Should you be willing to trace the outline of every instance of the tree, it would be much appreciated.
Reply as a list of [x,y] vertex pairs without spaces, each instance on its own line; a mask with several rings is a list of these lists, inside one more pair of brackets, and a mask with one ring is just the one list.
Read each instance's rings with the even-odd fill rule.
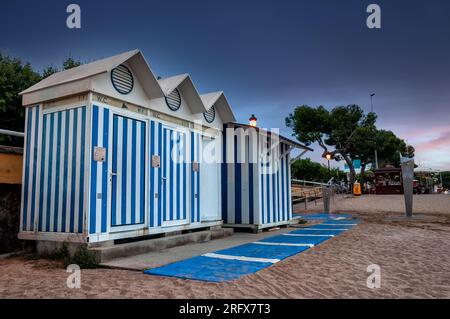
[[[21,97],[19,93],[24,90],[35,84],[44,78],[60,71],[58,68],[52,66],[45,68],[41,75],[33,70],[29,63],[24,63],[19,59],[13,59],[0,53],[0,128],[5,129],[22,132],[24,131],[24,109],[22,105]],[[0,144],[14,146],[23,146],[23,138],[14,137],[0,134]],[[72,57],[68,57],[62,64],[64,70],[72,68],[81,65],[81,62],[75,61]]]
[[63,63],[63,69],[66,70],[76,67],[80,66],[82,63],[80,61],[76,61],[70,56],[66,58],[66,59]]
[[441,173],[443,186],[444,188],[449,189],[450,187],[450,171],[446,171]]
[[[317,142],[323,150],[323,157],[326,153],[330,153],[337,161],[344,159],[350,170],[350,183],[354,183],[356,177],[353,161],[355,148],[353,144],[355,136],[360,129],[369,130],[375,126],[376,116],[373,112],[365,115],[362,109],[357,105],[339,106],[329,111],[322,106],[315,108],[305,105],[296,108],[286,119],[286,126],[292,128],[297,139],[307,145]],[[331,152],[329,148],[333,149]]]
[[[29,63],[24,64],[18,59],[11,58],[0,53],[0,128],[10,130],[24,132],[24,109],[22,105],[21,97],[17,94],[22,91],[38,82],[41,78],[37,72],[33,71]],[[4,135],[0,135],[0,144],[15,146],[23,146],[23,139]]]
[[[71,56],[69,56],[63,61],[62,66],[62,70],[67,70],[81,65],[82,63],[79,61],[74,60]],[[45,78],[55,73],[60,72],[60,69],[56,68],[58,67],[51,66],[49,66],[43,70],[42,74],[42,78]]]
[[377,156],[379,167],[383,167],[388,165],[392,165],[398,167],[400,164],[400,156],[414,157],[414,147],[407,145],[404,140],[399,138],[392,131],[378,130],[374,125],[369,127],[358,128],[353,137],[353,143],[352,156],[361,160],[361,169],[360,180],[361,184],[364,184],[365,172],[368,165],[375,164],[375,149],[377,152]]

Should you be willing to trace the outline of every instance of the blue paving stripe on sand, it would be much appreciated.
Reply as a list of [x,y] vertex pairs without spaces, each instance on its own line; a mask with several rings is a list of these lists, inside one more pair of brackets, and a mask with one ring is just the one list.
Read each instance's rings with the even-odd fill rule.
[[220,254],[234,256],[242,256],[254,258],[279,259],[284,259],[308,249],[308,247],[304,246],[303,247],[297,246],[274,246],[262,245],[250,243],[227,249],[218,251],[215,253]]
[[325,229],[317,230],[303,229],[299,229],[292,232],[291,233],[291,234],[295,234],[322,235],[333,235],[335,236],[340,234],[345,231],[343,230],[329,230]]
[[279,236],[269,237],[259,241],[262,242],[277,243],[298,244],[311,244],[316,245],[326,240],[330,239],[330,237],[328,236],[297,236],[281,235],[277,235]]
[[218,282],[233,280],[247,274],[256,272],[273,264],[272,263],[234,260],[231,260],[200,256],[173,263],[162,267],[146,270],[143,273],[154,275],[168,276],[189,279],[193,279],[205,281]]

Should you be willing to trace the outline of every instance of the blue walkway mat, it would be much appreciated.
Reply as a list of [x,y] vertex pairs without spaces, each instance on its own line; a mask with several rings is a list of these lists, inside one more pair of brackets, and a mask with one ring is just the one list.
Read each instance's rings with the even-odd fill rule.
[[[278,235],[265,238],[257,242],[237,246],[201,256],[191,258],[170,264],[157,268],[145,270],[145,274],[165,276],[213,282],[220,282],[234,280],[244,275],[253,273],[270,266],[279,261],[304,251],[310,248],[308,245],[317,245],[331,238],[329,235],[338,235],[354,226],[344,224],[358,224],[357,220],[350,219],[344,220],[333,220],[327,219],[321,224],[312,225],[305,229],[301,228],[282,235]],[[337,225],[323,225],[328,223],[334,223]]]
[[279,259],[281,260],[301,252],[309,248],[310,247],[304,246],[273,246],[257,244],[250,243],[227,249],[221,250],[214,253],[233,256],[242,256],[254,258]]
[[188,259],[157,268],[146,270],[143,272],[146,274],[175,277],[187,279],[193,279],[205,281],[218,282],[233,280],[247,274],[256,272],[273,264],[272,263],[245,261],[235,260],[231,260],[200,256]]
[[316,245],[326,240],[330,239],[330,237],[328,236],[304,236],[298,235],[300,236],[281,235],[277,235],[279,236],[270,237],[260,240],[260,242],[273,243],[277,243],[298,244],[311,244]]

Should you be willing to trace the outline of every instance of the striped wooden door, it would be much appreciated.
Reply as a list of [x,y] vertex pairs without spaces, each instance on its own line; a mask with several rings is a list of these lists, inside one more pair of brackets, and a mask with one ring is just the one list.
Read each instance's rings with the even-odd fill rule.
[[187,136],[186,132],[163,126],[162,133],[161,175],[160,176],[162,189],[160,194],[161,206],[162,226],[173,226],[187,224],[188,220],[187,215],[189,204],[189,181],[187,157]]
[[145,180],[146,122],[114,114],[113,117],[113,132],[111,186],[111,227],[143,224],[145,221]]

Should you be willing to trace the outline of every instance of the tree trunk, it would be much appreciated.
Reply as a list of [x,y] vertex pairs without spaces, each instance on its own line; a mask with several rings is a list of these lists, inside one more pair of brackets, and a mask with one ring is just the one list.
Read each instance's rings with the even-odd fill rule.
[[353,165],[353,161],[348,157],[348,155],[340,153],[346,162],[349,167],[350,173],[349,179],[350,178],[349,182],[351,187],[353,187],[353,183],[354,185],[356,175],[355,170]]
[[362,162],[361,167],[361,174],[360,172],[361,180],[361,188],[363,193],[365,190],[364,185],[365,179],[365,175],[364,177],[366,165],[365,163],[363,164]]

